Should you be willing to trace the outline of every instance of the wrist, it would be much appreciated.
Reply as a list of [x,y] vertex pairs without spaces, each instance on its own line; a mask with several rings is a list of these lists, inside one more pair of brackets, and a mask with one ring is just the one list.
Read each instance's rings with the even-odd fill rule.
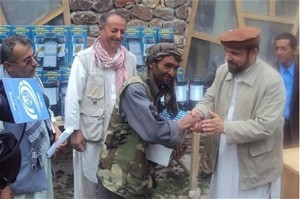
[[190,124],[187,120],[186,118],[182,118],[182,119],[178,121],[179,132],[181,133],[185,132],[186,129],[190,128]]
[[54,134],[58,132],[60,130],[59,127],[56,122],[52,122],[52,126],[51,124],[52,128],[52,130]]
[[200,110],[199,110],[201,117],[200,115],[201,119],[205,119],[205,114]]

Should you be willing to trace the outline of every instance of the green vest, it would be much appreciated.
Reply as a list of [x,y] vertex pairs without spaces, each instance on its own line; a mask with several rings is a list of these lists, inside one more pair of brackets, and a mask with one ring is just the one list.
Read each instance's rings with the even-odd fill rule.
[[107,189],[121,196],[129,199],[146,198],[150,198],[153,192],[154,168],[151,162],[147,161],[145,151],[146,144],[132,128],[126,123],[122,123],[119,113],[119,107],[120,97],[125,88],[132,83],[141,82],[146,88],[148,97],[153,102],[153,98],[151,94],[150,88],[146,82],[147,74],[140,74],[133,77],[126,81],[123,86],[119,91],[109,125],[107,131],[105,132],[104,139],[103,150],[100,159],[99,169],[97,175],[99,179]]

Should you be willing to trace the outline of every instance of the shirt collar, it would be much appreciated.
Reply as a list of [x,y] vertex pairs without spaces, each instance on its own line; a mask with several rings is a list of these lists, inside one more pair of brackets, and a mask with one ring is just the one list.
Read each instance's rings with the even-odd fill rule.
[[0,79],[4,77],[6,77],[10,78],[11,77],[9,73],[7,71],[3,65],[0,65]]
[[294,76],[295,62],[294,60],[288,68],[286,68],[280,61],[279,64],[280,71],[281,75],[284,71],[288,71],[292,76]]
[[[257,70],[258,65],[261,64],[261,61],[259,57],[258,56],[254,64],[249,67],[250,68],[245,69],[242,73],[238,74],[239,78],[238,79],[239,83],[240,81],[245,83],[251,86],[253,86],[255,84],[256,78],[258,74],[261,71]],[[229,72],[226,77],[226,80],[232,80],[234,75]]]
[[152,96],[156,97],[155,98],[159,97],[163,96],[161,95],[163,94],[159,95],[161,93],[159,88],[157,86],[154,80],[152,73],[149,73],[149,78],[148,78],[150,89],[152,93]]

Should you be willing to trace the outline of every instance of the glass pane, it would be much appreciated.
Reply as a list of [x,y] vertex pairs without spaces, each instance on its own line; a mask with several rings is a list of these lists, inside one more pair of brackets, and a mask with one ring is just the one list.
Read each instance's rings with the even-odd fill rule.
[[64,19],[62,14],[58,16],[51,20],[47,23],[44,25],[64,25]]
[[243,7],[245,12],[248,13],[254,13],[259,14],[268,15],[268,0],[244,0],[246,1],[242,1]]
[[7,24],[14,25],[27,25],[31,24],[39,18],[48,14],[48,13],[61,5],[61,0],[8,0],[1,0],[0,3],[2,10],[7,22]]
[[211,64],[215,64],[218,66],[224,63],[225,62],[223,46],[203,40],[193,38],[191,42],[187,66],[186,68],[185,75],[187,79],[192,79],[196,77],[203,77],[208,71],[209,65]]
[[276,15],[279,16],[294,18],[297,16],[298,16],[299,4],[299,0],[276,0]]
[[235,7],[235,2],[232,0],[221,1],[211,0],[200,0],[198,4],[197,13],[195,18],[194,29],[194,30],[214,35],[219,35],[220,33],[234,28],[237,27],[237,19]]
[[260,51],[259,56],[260,58],[270,64],[274,63],[276,61],[276,57],[273,45],[276,36],[281,33],[286,32],[291,32],[292,27],[291,25],[276,23],[274,23],[254,20],[247,19],[249,20],[245,20],[246,25],[249,26],[255,26],[261,29],[262,33],[261,34]]

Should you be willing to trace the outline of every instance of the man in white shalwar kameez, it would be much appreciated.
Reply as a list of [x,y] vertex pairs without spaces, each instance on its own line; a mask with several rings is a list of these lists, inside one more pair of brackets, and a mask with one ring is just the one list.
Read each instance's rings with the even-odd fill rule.
[[215,80],[212,86],[208,89],[204,99],[197,104],[191,112],[201,111],[205,117],[203,121],[197,124],[192,130],[198,130],[208,136],[213,136],[214,139],[220,139],[219,148],[214,153],[215,170],[212,177],[209,194],[209,198],[280,198],[280,179],[283,162],[282,158],[283,114],[285,99],[285,94],[283,82],[279,75],[268,65],[258,58],[260,35],[260,30],[254,27],[242,27],[221,34],[219,38],[225,50],[226,63],[220,66],[217,71]]
[[93,199],[97,198],[97,188],[98,180],[96,176],[101,150],[101,146],[102,134],[107,128],[116,98],[116,93],[126,79],[136,74],[136,56],[121,45],[122,40],[124,37],[127,23],[125,18],[121,14],[109,12],[101,15],[99,23],[99,28],[100,36],[97,38],[92,46],[78,53],[74,59],[71,69],[65,101],[65,128],[70,128],[74,130],[71,136],[71,144],[73,148],[74,190],[74,198],[79,199]]

